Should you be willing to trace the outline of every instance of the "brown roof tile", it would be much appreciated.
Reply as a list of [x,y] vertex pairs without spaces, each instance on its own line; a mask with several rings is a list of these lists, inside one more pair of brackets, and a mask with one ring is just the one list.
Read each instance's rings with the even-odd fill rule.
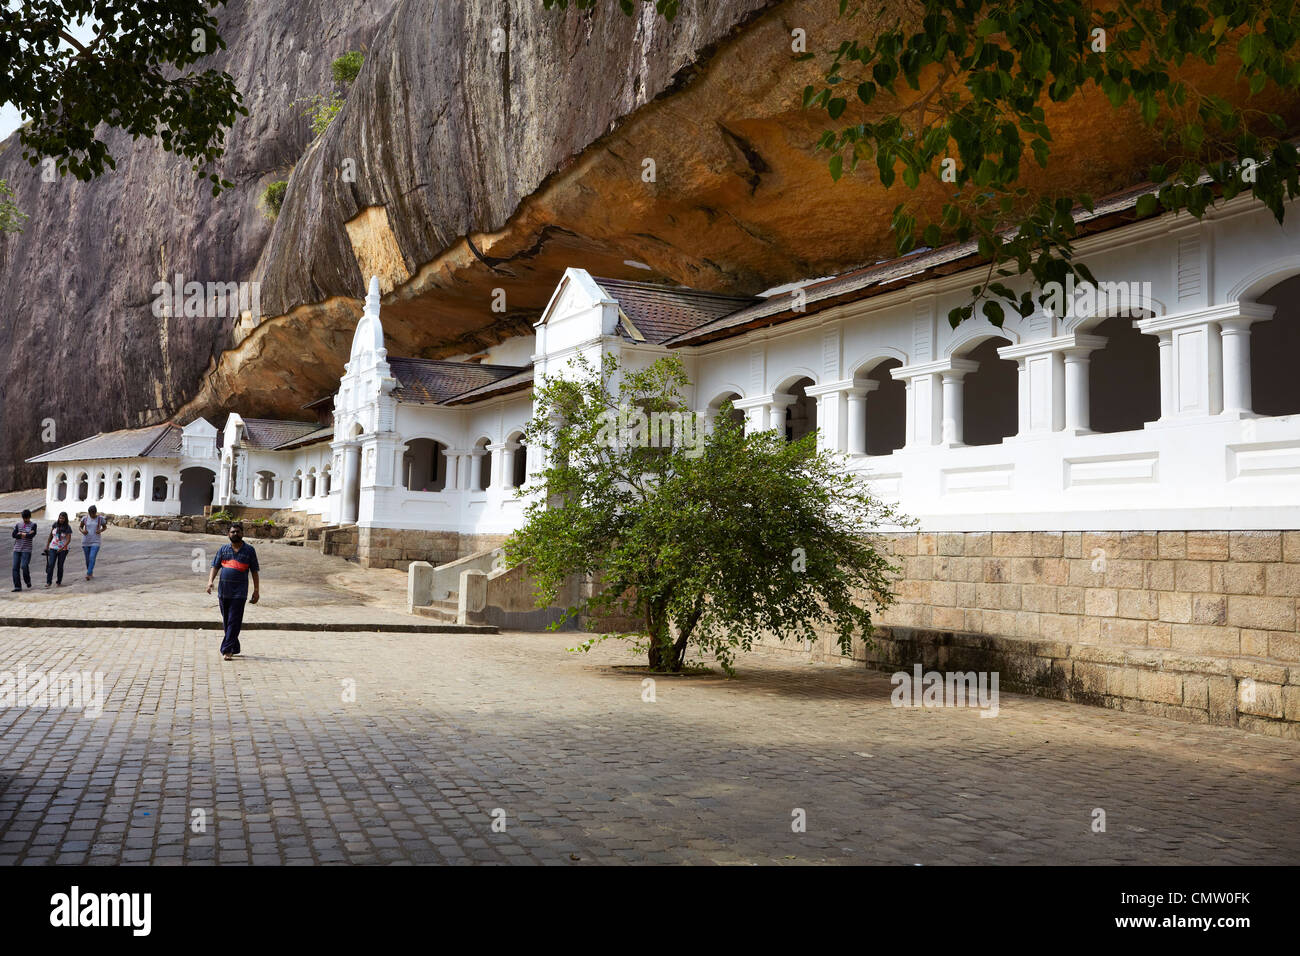
[[634,327],[650,344],[657,344],[745,308],[761,300],[746,296],[734,296],[631,280],[595,278],[596,283],[615,300]]
[[244,418],[243,422],[244,426],[242,438],[242,443],[245,447],[257,449],[273,449],[321,429],[320,423],[315,421],[310,422],[286,421]]
[[389,358],[388,363],[400,386],[393,393],[400,402],[420,404],[438,404],[467,392],[517,374],[523,370],[519,367],[409,358]]

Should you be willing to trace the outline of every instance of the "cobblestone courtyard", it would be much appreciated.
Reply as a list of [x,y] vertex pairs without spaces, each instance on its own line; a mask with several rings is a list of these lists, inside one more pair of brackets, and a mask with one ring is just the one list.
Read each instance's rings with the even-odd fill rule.
[[[643,701],[642,674],[617,667],[635,660],[607,644],[586,656],[565,652],[573,637],[553,634],[421,635],[247,631],[244,658],[223,664],[215,632],[45,627],[0,629],[0,670],[101,670],[105,676],[105,713],[92,720],[73,710],[0,709],[0,863],[611,863],[1297,863],[1300,858],[1300,750],[1291,742],[1006,694],[994,720],[970,710],[910,710],[891,707],[888,678],[863,671],[754,655],[740,659],[740,675],[657,680],[654,702]],[[1106,833],[1091,832],[1095,807],[1106,812]],[[796,808],[806,814],[806,833],[791,832]]]

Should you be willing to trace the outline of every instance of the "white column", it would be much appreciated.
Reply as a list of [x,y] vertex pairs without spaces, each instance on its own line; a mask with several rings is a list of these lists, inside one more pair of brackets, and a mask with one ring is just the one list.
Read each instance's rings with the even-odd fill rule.
[[963,443],[963,389],[962,384],[966,371],[961,369],[953,369],[942,373],[942,444],[960,447]]
[[1090,359],[1088,350],[1072,349],[1064,352],[1065,372],[1065,426],[1067,430],[1077,433],[1085,433],[1090,431],[1090,410],[1089,373]]
[[1223,380],[1223,412],[1250,415],[1252,411],[1252,392],[1250,350],[1250,325],[1258,319],[1251,317],[1240,317],[1219,322],[1222,342]]
[[1170,418],[1174,415],[1175,404],[1174,399],[1174,385],[1173,340],[1171,332],[1164,332],[1158,335],[1159,358],[1161,421]]
[[1018,435],[1027,435],[1032,431],[1033,412],[1033,400],[1032,371],[1028,360],[1025,356],[1017,357],[1017,371]]
[[786,414],[788,407],[796,401],[794,396],[782,394],[774,394],[768,407],[768,429],[776,431],[784,437],[786,425]]
[[481,481],[482,473],[482,459],[484,452],[481,450],[472,451],[469,457],[470,461],[470,475],[469,490],[472,492],[480,492],[483,490]]
[[512,486],[515,464],[515,456],[519,447],[517,443],[508,442],[499,447],[502,451],[499,469],[501,488]]
[[489,485],[490,489],[501,489],[504,484],[506,474],[502,469],[505,447],[505,443],[498,444],[488,444],[485,450],[491,454],[490,464]]
[[869,392],[879,387],[879,382],[870,382],[855,386],[846,390],[847,406],[847,426],[846,451],[852,455],[865,455],[867,450],[866,403]]
[[358,519],[360,449],[354,442],[344,446],[343,458],[341,523],[356,523]]

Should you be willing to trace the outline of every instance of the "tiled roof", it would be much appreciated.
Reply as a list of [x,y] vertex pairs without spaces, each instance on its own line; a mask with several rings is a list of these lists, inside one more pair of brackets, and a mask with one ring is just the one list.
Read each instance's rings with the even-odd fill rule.
[[125,429],[96,435],[28,459],[29,463],[140,458],[148,457],[163,458],[180,457],[182,431],[180,427],[172,422],[138,429]]
[[322,428],[318,421],[308,422],[288,421],[242,418],[244,426],[241,443],[246,447],[256,449],[274,449],[289,442],[299,439]]
[[596,278],[596,283],[617,302],[630,322],[646,341],[652,344],[661,344],[671,338],[743,309],[761,300],[751,297],[725,295],[678,287],[627,280]]
[[459,394],[443,403],[449,405],[465,404],[496,395],[520,391],[532,386],[534,381],[534,368],[530,366],[521,371],[509,376]]
[[[792,320],[842,301],[856,301],[899,288],[898,283],[912,283],[961,271],[979,261],[977,243],[972,241],[891,259],[828,279],[803,286],[803,310],[794,312],[796,300],[793,294],[783,294],[757,300],[747,307],[668,338],[664,343],[671,347],[698,344],[740,334],[750,329]],[[1084,234],[1124,224],[1104,220],[1132,209],[1142,195],[1152,191],[1152,187],[1145,185],[1118,194],[1096,203],[1092,212],[1075,212],[1075,219]]]
[[16,491],[0,494],[0,514],[20,514],[23,509],[37,511],[45,506],[45,488]]
[[287,450],[312,444],[322,441],[331,440],[334,434],[333,426],[326,426],[297,438],[292,439],[280,445],[276,446],[276,450]]
[[400,386],[392,393],[401,402],[420,404],[436,404],[517,374],[524,370],[518,367],[408,358],[389,358],[388,363]]

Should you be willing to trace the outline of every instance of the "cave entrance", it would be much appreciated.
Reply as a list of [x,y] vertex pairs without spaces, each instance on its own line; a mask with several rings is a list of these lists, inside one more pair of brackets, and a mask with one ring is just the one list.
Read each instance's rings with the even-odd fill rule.
[[204,508],[213,502],[216,475],[212,469],[200,466],[194,466],[181,470],[180,475],[180,513],[186,515],[199,515],[204,513]]

